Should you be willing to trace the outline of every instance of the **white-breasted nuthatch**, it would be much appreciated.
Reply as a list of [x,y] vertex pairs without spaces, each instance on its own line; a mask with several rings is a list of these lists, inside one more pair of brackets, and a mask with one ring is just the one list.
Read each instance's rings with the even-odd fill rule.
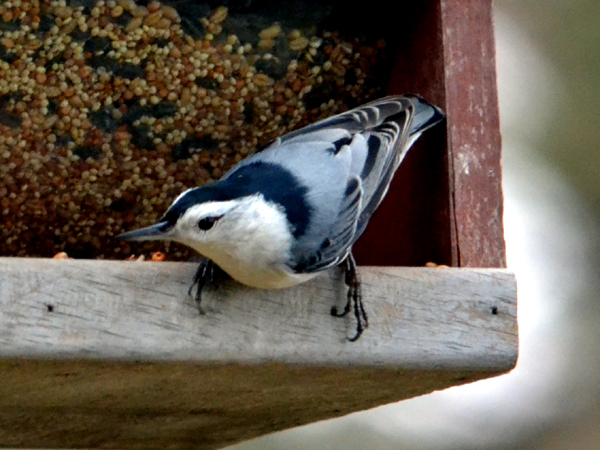
[[322,271],[335,265],[343,265],[346,272],[345,281],[349,288],[345,310],[339,314],[334,306],[331,314],[344,317],[353,306],[358,328],[351,342],[357,339],[369,324],[362,302],[355,263],[351,251],[353,245],[364,231],[370,218],[385,196],[394,174],[410,147],[422,132],[441,121],[445,114],[416,95],[403,95],[383,98],[292,132],[269,143],[231,169],[219,182],[187,190],[178,197],[157,224],[122,234],[118,238],[129,241],[170,240],[183,243],[209,259],[200,266],[192,285],[198,284],[196,299],[200,307],[201,290],[213,270],[212,262],[236,280],[249,286],[270,289],[286,288],[309,280]]

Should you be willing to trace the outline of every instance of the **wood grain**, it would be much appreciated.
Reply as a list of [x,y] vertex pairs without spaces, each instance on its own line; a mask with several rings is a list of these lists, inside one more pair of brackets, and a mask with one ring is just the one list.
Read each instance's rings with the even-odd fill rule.
[[[507,368],[513,363],[516,340],[514,279],[510,273],[491,270],[468,271],[420,268],[361,268],[364,295],[371,325],[359,341],[352,345],[344,339],[352,334],[355,326],[353,317],[341,319],[328,315],[331,306],[345,304],[345,290],[340,271],[335,269],[308,283],[281,291],[248,289],[232,281],[215,290],[206,290],[204,307],[207,314],[200,317],[194,303],[186,294],[195,269],[192,263],[136,263],[109,261],[22,259],[0,259],[1,304],[0,317],[0,356],[68,358],[172,360],[257,363],[275,361],[288,363],[420,367],[473,368]],[[496,316],[491,313],[493,307],[500,311]]]
[[281,291],[250,290],[230,281],[205,293],[206,315],[200,316],[186,293],[196,266],[189,263],[150,263],[0,258],[0,441],[3,446],[138,448],[216,448],[266,433],[358,411],[508,371],[514,366],[517,355],[516,288],[513,274],[501,269],[360,268],[371,326],[355,344],[344,340],[354,331],[354,320],[330,317],[330,306],[344,304],[345,291],[339,271],[333,270],[304,285]]
[[502,216],[503,206],[501,163],[501,141],[496,81],[496,67],[491,0],[442,0],[441,4],[442,26],[444,37],[444,56],[446,99],[446,110],[448,118],[448,144],[451,155],[454,214],[460,267],[506,267],[506,263]]

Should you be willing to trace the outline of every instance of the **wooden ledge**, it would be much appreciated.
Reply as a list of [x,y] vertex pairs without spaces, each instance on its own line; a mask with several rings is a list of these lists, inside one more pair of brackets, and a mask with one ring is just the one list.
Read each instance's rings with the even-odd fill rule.
[[361,267],[360,271],[370,326],[355,344],[344,340],[354,332],[354,318],[340,319],[329,316],[331,306],[345,303],[345,291],[339,270],[333,270],[304,285],[281,291],[252,290],[231,282],[205,292],[203,317],[186,293],[196,268],[195,264],[0,258],[0,411],[0,441],[4,446],[75,447],[215,448],[281,429],[343,415],[505,372],[514,366],[517,356],[516,287],[514,275],[503,269],[450,269]]

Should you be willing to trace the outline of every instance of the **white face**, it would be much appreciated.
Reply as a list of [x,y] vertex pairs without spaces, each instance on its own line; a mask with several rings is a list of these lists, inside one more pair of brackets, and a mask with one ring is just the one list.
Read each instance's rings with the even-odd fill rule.
[[179,219],[175,225],[164,237],[184,244],[194,249],[203,255],[211,259],[226,271],[230,260],[235,260],[240,264],[267,266],[283,264],[288,261],[291,247],[291,235],[283,210],[274,204],[265,202],[262,196],[257,195],[223,202],[208,202],[190,207]]

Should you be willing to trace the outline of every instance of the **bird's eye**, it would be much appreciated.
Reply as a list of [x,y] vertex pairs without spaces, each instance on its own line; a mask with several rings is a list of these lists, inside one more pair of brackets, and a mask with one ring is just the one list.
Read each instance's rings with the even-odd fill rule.
[[198,226],[201,230],[205,231],[211,229],[214,225],[222,216],[210,216],[199,220],[198,222]]

